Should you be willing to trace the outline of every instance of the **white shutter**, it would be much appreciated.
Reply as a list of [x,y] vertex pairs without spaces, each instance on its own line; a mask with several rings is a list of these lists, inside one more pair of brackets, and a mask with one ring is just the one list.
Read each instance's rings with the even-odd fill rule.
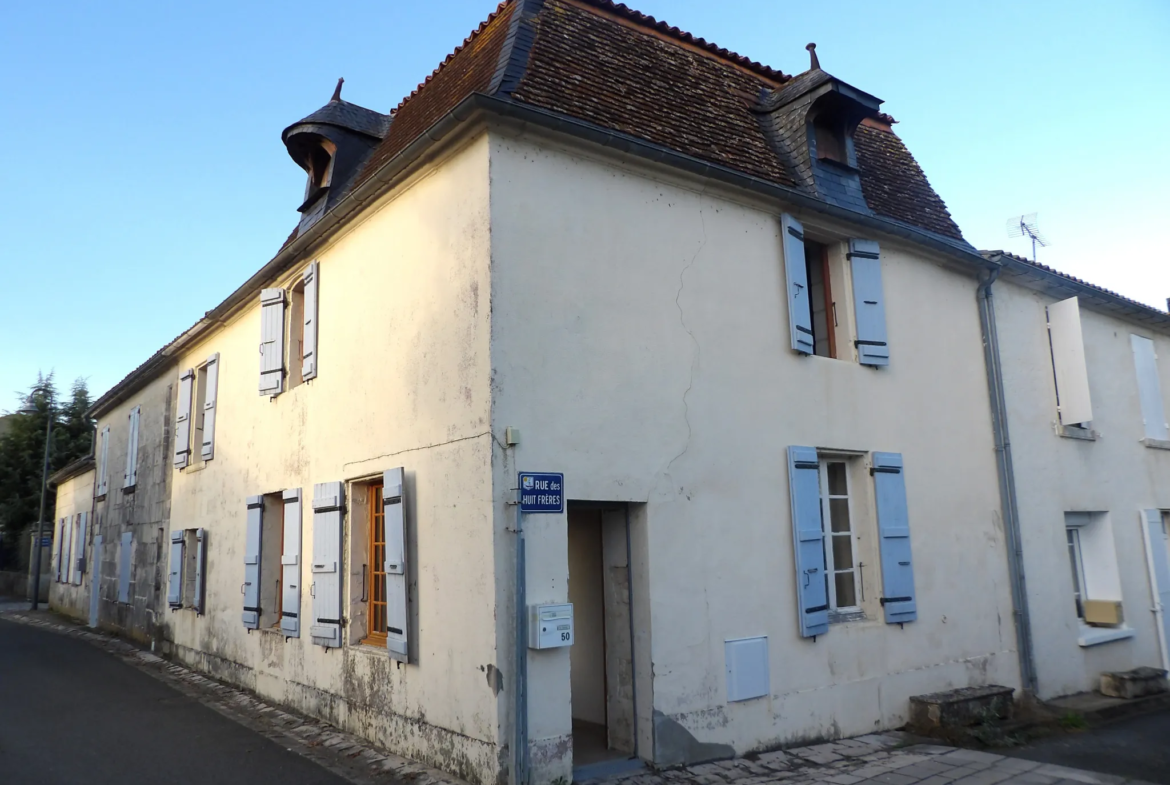
[[283,289],[264,289],[261,293],[261,327],[259,392],[263,395],[275,395],[282,392],[284,382],[283,375],[285,294]]
[[191,414],[195,373],[193,369],[188,369],[180,376],[179,397],[176,420],[175,435],[174,464],[177,468],[183,468],[189,465],[190,457],[190,444]]
[[409,578],[407,567],[407,534],[405,516],[406,500],[403,467],[385,471],[383,491],[385,558],[384,566],[385,580],[387,636],[387,648],[392,658],[408,661],[409,602],[408,596]]
[[100,497],[106,495],[108,491],[108,452],[109,434],[110,428],[107,426],[102,429],[100,436],[99,470],[96,495]]
[[1078,298],[1074,297],[1050,305],[1047,310],[1053,363],[1061,424],[1076,425],[1092,421],[1092,411]]
[[170,558],[168,582],[168,603],[171,608],[178,608],[182,606],[182,587],[184,551],[184,533],[181,529],[170,532]]
[[126,465],[123,488],[130,488],[136,486],[137,460],[141,406],[131,409],[128,418],[128,435],[126,459]]
[[311,588],[313,614],[310,630],[313,643],[327,647],[340,647],[341,643],[341,520],[344,506],[343,487],[339,481],[315,484],[313,503],[313,550],[311,568],[313,582]]
[[204,614],[206,584],[205,579],[207,553],[207,533],[205,529],[199,528],[195,530],[196,540],[196,549],[194,591],[194,595],[192,599],[192,606],[199,616]]
[[304,292],[304,319],[302,337],[302,380],[307,381],[317,376],[318,318],[319,266],[318,261],[312,261],[303,274]]
[[244,571],[245,581],[242,592],[244,596],[242,619],[245,627],[258,630],[259,625],[261,586],[262,525],[263,511],[263,496],[252,496],[247,498],[247,514],[244,559]]
[[205,367],[206,377],[205,400],[203,414],[201,457],[204,461],[214,458],[214,435],[219,367],[219,354],[215,353],[209,358]]
[[75,583],[79,585],[82,581],[82,576],[86,570],[86,545],[88,516],[88,512],[83,512],[78,514],[78,523],[77,544],[74,561],[75,567]]
[[299,625],[302,571],[300,559],[302,530],[302,510],[301,489],[286,489],[283,494],[284,510],[283,522],[282,585],[281,612],[281,631],[287,637],[299,637]]
[[1151,596],[1156,627],[1155,636],[1159,641],[1162,654],[1162,667],[1170,671],[1170,542],[1163,513],[1155,508],[1142,511],[1142,524],[1147,556],[1147,563],[1151,587]]
[[1131,334],[1131,343],[1137,375],[1140,404],[1146,438],[1164,441],[1170,439],[1170,428],[1167,424],[1158,374],[1157,359],[1153,342],[1148,338]]

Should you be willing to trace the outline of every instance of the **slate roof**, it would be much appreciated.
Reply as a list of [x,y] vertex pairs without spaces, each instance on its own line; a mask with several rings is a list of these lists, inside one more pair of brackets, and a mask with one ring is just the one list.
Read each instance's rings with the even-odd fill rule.
[[333,125],[360,132],[377,139],[383,139],[390,124],[390,116],[366,108],[337,98],[284,130],[282,138],[287,137],[288,132],[296,126],[304,124],[320,124]]

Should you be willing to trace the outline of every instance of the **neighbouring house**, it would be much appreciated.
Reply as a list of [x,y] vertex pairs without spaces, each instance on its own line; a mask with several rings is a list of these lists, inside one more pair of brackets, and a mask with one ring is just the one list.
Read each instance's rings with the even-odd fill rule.
[[[113,478],[94,504],[105,549],[98,616],[119,629],[136,628],[178,660],[477,783],[554,782],[629,760],[668,766],[895,727],[907,721],[909,696],[966,686],[1028,686],[1033,670],[1023,616],[1013,613],[1021,524],[1008,489],[1012,476],[996,414],[1003,400],[987,287],[1010,264],[970,247],[874,97],[819,67],[789,76],[606,0],[508,0],[388,115],[334,97],[281,135],[307,179],[296,228],[277,254],[225,300],[97,401],[99,477],[139,447],[133,494]],[[520,471],[564,472],[564,511],[524,515],[517,510]]]
[[987,252],[986,256],[1003,267],[993,294],[1019,515],[1027,600],[1039,696],[1045,698],[1097,688],[1102,672],[1121,671],[1140,666],[1170,667],[1170,550],[1166,544],[1170,518],[1170,438],[1165,397],[1170,388],[1170,315],[1038,264],[1001,252]]
[[94,457],[85,456],[67,465],[49,477],[49,482],[56,487],[56,502],[49,574],[49,602],[51,609],[82,620],[88,611],[87,576],[90,563],[89,549],[92,534],[94,485]]

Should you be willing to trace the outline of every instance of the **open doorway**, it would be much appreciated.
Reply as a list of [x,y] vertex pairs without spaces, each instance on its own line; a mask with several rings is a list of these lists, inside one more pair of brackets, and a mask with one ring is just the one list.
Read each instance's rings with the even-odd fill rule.
[[570,668],[574,769],[630,759],[635,756],[635,713],[629,553],[626,506],[570,502],[568,516],[568,597],[574,608],[574,643],[570,650]]

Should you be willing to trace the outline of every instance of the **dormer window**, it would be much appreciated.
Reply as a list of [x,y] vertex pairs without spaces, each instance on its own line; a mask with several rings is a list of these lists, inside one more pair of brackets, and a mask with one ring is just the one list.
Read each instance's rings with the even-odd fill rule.
[[302,211],[312,204],[330,185],[332,179],[334,158],[336,147],[331,141],[322,139],[319,145],[309,151],[305,161],[308,178],[306,186],[305,199],[301,209]]
[[814,120],[814,136],[817,156],[818,160],[829,160],[848,165],[849,163],[846,144],[844,124],[822,114]]

